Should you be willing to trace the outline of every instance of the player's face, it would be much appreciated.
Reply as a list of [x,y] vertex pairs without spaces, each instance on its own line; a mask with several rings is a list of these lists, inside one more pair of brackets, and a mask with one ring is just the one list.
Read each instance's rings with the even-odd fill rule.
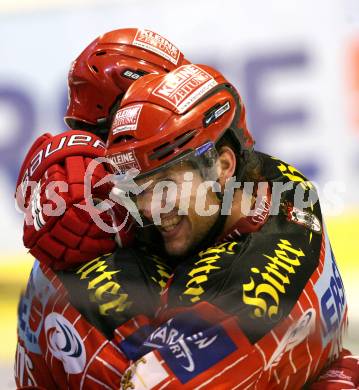
[[[137,206],[139,210],[147,219],[156,224],[163,238],[167,253],[172,256],[180,256],[184,255],[198,244],[206,235],[214,224],[218,216],[220,203],[215,193],[209,188],[203,185],[203,180],[198,170],[194,170],[191,166],[174,167],[145,179],[140,180],[139,184],[143,184],[152,180],[151,184],[142,194],[137,197]],[[212,213],[208,211],[210,207],[215,207]]]

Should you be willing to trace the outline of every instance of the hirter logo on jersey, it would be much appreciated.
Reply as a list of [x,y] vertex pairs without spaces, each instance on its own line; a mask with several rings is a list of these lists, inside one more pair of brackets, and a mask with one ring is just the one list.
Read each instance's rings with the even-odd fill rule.
[[116,167],[115,171],[119,173],[125,174],[129,169],[134,168],[140,170],[141,170],[140,166],[137,159],[134,151],[130,151],[128,152],[120,153],[110,156],[109,158],[115,166]]
[[180,67],[166,76],[163,81],[153,92],[153,94],[165,100],[171,104],[177,109],[179,113],[182,113],[203,96],[207,92],[214,87],[217,83],[213,78],[213,77],[203,70],[195,65],[186,65]]
[[132,44],[139,47],[153,52],[159,55],[169,61],[175,65],[177,65],[179,58],[181,53],[179,49],[164,37],[150,30],[145,29],[143,30],[138,30]]
[[121,109],[116,113],[113,123],[112,127],[112,131],[113,135],[123,131],[136,130],[140,113],[142,108],[142,104],[137,104],[139,105],[135,105]]

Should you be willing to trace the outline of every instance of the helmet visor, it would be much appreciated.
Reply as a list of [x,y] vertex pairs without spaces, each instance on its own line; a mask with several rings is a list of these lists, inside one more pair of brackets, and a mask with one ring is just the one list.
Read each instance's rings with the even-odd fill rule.
[[164,172],[174,167],[178,168],[186,166],[190,167],[193,170],[198,170],[205,181],[216,181],[218,178],[218,174],[216,164],[218,157],[218,153],[213,142],[207,142],[193,150],[187,151],[170,161],[148,172],[138,175],[135,179],[140,179],[147,178],[156,174]]
[[[143,209],[148,208],[153,210],[155,224],[160,224],[161,218],[161,212],[163,215],[165,209],[173,209],[178,206],[184,216],[190,204],[190,200],[195,196],[206,196],[207,191],[210,189],[217,192],[213,187],[218,179],[218,154],[214,145],[212,142],[207,142],[194,150],[190,150],[165,164],[160,167],[140,175],[138,175],[138,170],[132,171],[131,169],[126,172],[119,170],[113,179],[115,185],[112,191],[116,197],[125,199],[128,204],[131,204],[132,213],[141,219],[140,214],[146,216]],[[113,168],[114,164],[111,160],[111,165]]]

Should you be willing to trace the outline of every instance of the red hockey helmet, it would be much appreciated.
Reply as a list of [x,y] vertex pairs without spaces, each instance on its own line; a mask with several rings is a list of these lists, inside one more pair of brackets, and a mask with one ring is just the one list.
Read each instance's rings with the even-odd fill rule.
[[184,160],[190,159],[194,162],[202,160],[199,168],[205,171],[213,164],[213,153],[216,153],[215,144],[227,133],[236,143],[237,152],[241,153],[246,150],[252,150],[254,143],[253,139],[246,125],[244,107],[236,90],[224,77],[221,73],[207,66],[190,64],[182,66],[167,74],[145,76],[132,85],[121,102],[121,107],[115,114],[108,141],[107,154],[117,168],[118,173],[124,173],[130,168],[138,168],[141,176],[151,174]]
[[79,56],[72,64],[68,77],[69,99],[65,121],[69,127],[75,129],[79,128],[94,131],[98,128],[108,128],[108,121],[111,109],[118,98],[125,93],[128,88],[135,80],[148,73],[161,73],[170,71],[183,64],[189,63],[177,47],[160,35],[152,31],[133,28],[115,30],[104,34],[93,41]]

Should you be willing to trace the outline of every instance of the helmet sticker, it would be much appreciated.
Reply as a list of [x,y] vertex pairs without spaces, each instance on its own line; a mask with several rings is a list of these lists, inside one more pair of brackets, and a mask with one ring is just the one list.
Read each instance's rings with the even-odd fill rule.
[[134,151],[127,151],[129,152],[118,153],[111,156],[109,156],[109,158],[116,166],[118,170],[117,173],[120,173],[125,174],[129,169],[134,168],[140,170],[141,170],[140,165],[136,157],[136,155]]
[[167,75],[157,88],[154,89],[153,94],[165,100],[171,104],[181,113],[185,112],[188,108],[202,97],[211,89],[218,84],[210,74],[195,65],[185,65],[178,68]]
[[199,156],[203,154],[209,150],[209,149],[214,148],[214,143],[212,142],[206,142],[206,143],[202,145],[195,149],[195,156]]
[[133,45],[147,50],[153,52],[169,61],[175,65],[177,65],[179,58],[181,53],[180,50],[164,37],[150,30],[145,29],[141,30],[139,29],[133,41]]
[[142,104],[138,104],[127,107],[118,110],[114,118],[112,126],[112,131],[113,135],[123,131],[136,130],[140,113],[143,105]]
[[218,107],[218,106],[213,109],[205,115],[204,122],[204,126],[207,127],[214,122],[226,112],[229,110],[230,110],[230,104],[228,100],[227,102],[222,105]]
[[141,70],[136,70],[126,69],[122,74],[122,76],[127,78],[131,80],[136,80],[143,76],[144,75],[149,73]]

